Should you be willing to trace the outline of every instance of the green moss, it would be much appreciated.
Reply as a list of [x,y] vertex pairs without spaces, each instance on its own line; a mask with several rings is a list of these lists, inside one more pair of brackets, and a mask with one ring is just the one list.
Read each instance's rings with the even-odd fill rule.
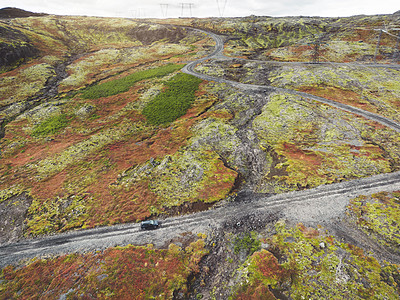
[[128,91],[136,82],[146,79],[157,77],[161,77],[173,72],[182,68],[183,65],[176,64],[168,64],[168,65],[153,69],[142,71],[137,72],[122,78],[95,85],[87,88],[82,92],[82,98],[87,99],[96,99],[102,97],[106,97]]
[[234,241],[234,251],[237,255],[238,254],[242,251],[246,251],[246,254],[250,255],[259,250],[261,245],[261,243],[258,238],[256,232],[252,232],[250,233],[245,233],[241,235],[236,237]]
[[[37,94],[45,87],[46,83],[51,77],[55,76],[55,71],[51,65],[43,63],[36,64],[23,68],[17,69],[12,76],[7,74],[0,79],[0,107],[7,106],[13,104],[24,104],[22,101]],[[0,117],[5,118],[15,117],[15,115],[10,116],[12,112],[8,111],[4,111],[0,113]]]
[[62,115],[57,115],[49,118],[34,127],[32,131],[32,135],[35,136],[45,136],[50,134],[54,134],[62,129],[63,129],[68,125],[70,121],[65,114],[60,114]]
[[87,209],[86,205],[87,199],[83,196],[76,195],[69,198],[58,198],[55,200],[42,201],[35,199],[34,200],[29,208],[26,223],[26,235],[36,236],[59,231],[63,231],[75,228],[80,228],[84,224],[88,217]]
[[[398,70],[382,68],[372,68],[352,66],[334,66],[315,65],[311,66],[298,66],[294,69],[286,66],[279,70],[273,71],[270,77],[272,85],[282,87],[294,89],[309,89],[312,95],[317,89],[326,90],[322,96],[333,100],[351,105],[360,107],[365,110],[380,114],[395,120],[399,120],[399,107],[396,99],[400,98],[400,74]],[[330,92],[329,88],[333,88],[332,90],[337,92]]]
[[149,187],[152,192],[157,195],[157,204],[151,208],[152,213],[159,213],[165,208],[179,206],[185,203],[191,203],[199,201],[208,203],[212,203],[222,199],[228,195],[231,190],[236,178],[237,173],[225,167],[216,153],[202,149],[179,151],[172,156],[167,156],[160,161],[148,162],[142,165],[139,165],[124,173],[120,178],[120,185],[114,189],[120,189],[134,185],[147,180],[150,182]]
[[101,150],[104,146],[114,142],[122,140],[144,129],[140,125],[133,123],[128,120],[123,120],[121,123],[111,128],[105,129],[98,133],[94,134],[87,139],[72,145],[62,152],[53,156],[31,164],[30,167],[36,169],[39,173],[39,178],[42,179],[46,178],[64,169],[68,166],[77,163],[95,151]]
[[256,117],[253,122],[253,127],[260,141],[261,147],[268,152],[274,151],[278,157],[276,163],[266,176],[266,181],[278,180],[278,186],[288,184],[288,188],[309,187],[330,183],[348,178],[354,178],[392,171],[391,162],[383,149],[388,145],[377,145],[371,138],[365,138],[364,132],[374,132],[378,130],[368,126],[367,122],[361,119],[354,119],[350,114],[305,100],[293,95],[277,94],[271,96],[270,100],[263,108],[262,114]]
[[166,83],[167,89],[158,95],[144,107],[143,112],[148,122],[154,125],[158,125],[172,122],[185,114],[192,104],[195,99],[195,93],[202,81],[196,77],[186,74],[180,73],[167,82]]
[[23,187],[16,185],[7,188],[0,191],[0,203],[9,199],[14,196],[17,196],[25,192],[26,192]]

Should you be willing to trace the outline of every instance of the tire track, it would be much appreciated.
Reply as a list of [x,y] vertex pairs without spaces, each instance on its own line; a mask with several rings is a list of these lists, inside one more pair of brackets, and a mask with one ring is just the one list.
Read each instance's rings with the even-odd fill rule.
[[[162,220],[162,225],[160,229],[153,231],[142,231],[136,223],[71,232],[35,240],[28,240],[13,244],[0,247],[0,267],[10,264],[14,264],[23,259],[29,259],[37,256],[99,250],[118,245],[136,244],[138,245],[152,243],[161,244],[185,232],[207,232],[209,229],[222,226],[225,222],[232,220],[240,216],[246,216],[258,211],[261,215],[277,211],[285,212],[286,208],[305,203],[330,203],[339,199],[346,202],[350,198],[360,194],[368,194],[378,191],[400,189],[400,172],[383,174],[352,181],[322,186],[313,189],[296,192],[292,192],[263,198],[254,201],[250,197],[238,203],[232,202],[214,209],[178,217],[173,217]],[[331,217],[322,214],[315,222],[324,222]],[[339,213],[343,207],[338,206]],[[252,201],[250,206],[248,200]]]

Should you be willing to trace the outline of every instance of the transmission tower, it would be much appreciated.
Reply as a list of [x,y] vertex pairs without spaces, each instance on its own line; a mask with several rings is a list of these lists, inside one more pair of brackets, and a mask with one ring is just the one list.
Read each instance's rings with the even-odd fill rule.
[[397,51],[395,55],[395,60],[400,60],[400,50],[399,46],[400,40],[400,32],[399,32],[395,48],[395,51]]
[[321,45],[327,45],[327,43],[323,42],[322,43],[321,37],[319,37],[313,42],[307,44],[313,46],[313,49],[311,57],[312,59],[312,63],[317,64],[319,63],[320,55],[320,49]]
[[184,8],[188,8],[189,10],[189,14],[190,12],[189,16],[192,17],[192,8],[194,5],[194,3],[180,3],[181,9],[181,17],[183,17],[184,13]]
[[160,3],[160,6],[163,17],[167,17],[168,12],[168,8],[169,4],[164,3]]
[[143,8],[137,8],[139,9],[131,10],[132,17],[134,18],[138,18],[145,17],[145,9]]
[[375,51],[373,60],[374,62],[375,63],[376,63],[376,59],[378,52],[379,48],[382,35],[383,31],[382,28],[380,31],[379,29],[379,34],[377,43]]
[[216,0],[218,8],[220,18],[221,17],[223,17],[225,10],[227,2],[227,0]]

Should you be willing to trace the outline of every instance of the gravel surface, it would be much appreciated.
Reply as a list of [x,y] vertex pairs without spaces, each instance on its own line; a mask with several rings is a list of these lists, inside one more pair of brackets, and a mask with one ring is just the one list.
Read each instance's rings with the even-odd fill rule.
[[[270,218],[271,214],[282,216],[296,223],[301,222],[308,226],[314,226],[320,224],[332,229],[346,232],[343,227],[338,227],[338,219],[343,216],[348,200],[362,194],[367,195],[383,191],[389,191],[400,190],[400,172],[382,174],[362,179],[322,186],[312,189],[281,194],[268,197],[261,197],[249,193],[238,198],[219,207],[202,212],[161,220],[162,226],[158,230],[142,231],[139,224],[126,224],[66,233],[40,239],[26,240],[21,242],[0,247],[0,268],[10,264],[15,264],[22,260],[30,259],[37,256],[41,257],[49,255],[79,252],[87,252],[104,249],[118,245],[122,246],[130,244],[139,245],[153,244],[157,247],[163,247],[178,236],[188,232],[197,233],[208,233],[223,226],[227,222],[236,219],[246,220],[246,216],[257,214],[260,223],[267,223]],[[388,261],[395,261],[398,257],[384,256]],[[365,247],[376,248],[374,244]],[[344,232],[340,234],[346,239]]]

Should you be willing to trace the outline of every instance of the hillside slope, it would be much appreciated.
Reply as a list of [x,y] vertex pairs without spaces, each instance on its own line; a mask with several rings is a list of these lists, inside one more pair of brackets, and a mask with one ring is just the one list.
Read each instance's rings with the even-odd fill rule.
[[[244,200],[251,204],[260,197],[393,172],[400,169],[400,136],[397,131],[365,118],[307,98],[306,94],[318,96],[359,108],[399,122],[400,84],[396,38],[384,34],[375,56],[377,29],[386,24],[388,32],[400,24],[398,15],[385,15],[344,18],[269,18],[265,17],[226,19],[142,20],[47,16],[0,20],[1,51],[9,54],[1,61],[0,88],[0,116],[2,123],[0,174],[0,244],[5,245],[23,239],[72,230],[138,221],[153,217],[163,217],[205,210],[213,206]],[[121,266],[111,264],[112,257],[139,256],[133,263],[140,270],[150,265],[163,274],[172,268],[167,262],[176,258],[184,271],[164,280],[169,284],[150,288],[140,287],[140,297],[198,297],[215,298],[232,296],[236,299],[300,297],[318,298],[331,281],[335,282],[333,297],[351,298],[385,293],[390,298],[399,296],[399,266],[384,262],[377,252],[374,258],[353,245],[342,243],[339,238],[350,240],[352,230],[369,234],[372,243],[381,243],[398,255],[398,192],[391,190],[386,193],[361,196],[349,202],[347,214],[340,215],[340,226],[326,227],[334,237],[322,229],[293,224],[298,219],[278,214],[267,217],[245,217],[210,231],[206,240],[189,232],[177,237],[166,251],[147,247],[110,250],[100,257],[104,269],[96,270],[89,267],[78,276],[86,279],[75,286],[63,285],[53,291],[56,296],[100,292],[108,296],[107,286],[124,290],[112,280]],[[25,269],[5,268],[2,272],[0,293],[6,297],[18,296],[20,284],[43,266],[36,262]],[[198,64],[194,71],[213,77],[208,81],[180,72],[185,63],[204,57],[213,49],[215,42],[207,33],[190,29],[192,26],[225,35],[224,53]],[[65,261],[71,271],[84,260],[91,266],[94,256],[86,255],[49,259],[52,270],[62,270]],[[304,64],[299,62],[315,61],[315,40],[322,45],[317,59],[326,59],[330,64]],[[57,283],[55,279],[36,289],[45,290]],[[308,281],[316,281],[315,287],[302,288]],[[341,236],[339,228],[351,228]],[[230,80],[244,85],[229,85]],[[369,277],[367,284],[359,278]],[[380,65],[366,65],[374,61]]]

